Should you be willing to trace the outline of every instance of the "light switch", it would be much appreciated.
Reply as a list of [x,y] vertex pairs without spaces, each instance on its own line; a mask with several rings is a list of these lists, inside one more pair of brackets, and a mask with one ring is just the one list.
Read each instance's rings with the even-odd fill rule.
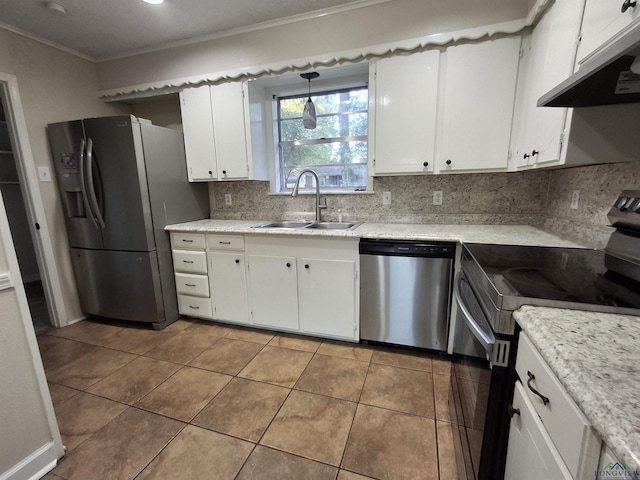
[[42,182],[51,182],[52,180],[49,167],[39,166],[37,168],[39,179]]
[[388,192],[383,192],[382,197],[382,204],[385,205],[390,205],[391,203],[391,192],[386,191]]

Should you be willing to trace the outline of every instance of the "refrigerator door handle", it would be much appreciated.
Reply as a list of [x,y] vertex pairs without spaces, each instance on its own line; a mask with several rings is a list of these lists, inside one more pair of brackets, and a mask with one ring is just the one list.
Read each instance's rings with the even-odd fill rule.
[[85,175],[85,163],[86,159],[85,150],[85,139],[83,138],[80,143],[79,151],[80,151],[79,157],[80,179],[81,183],[83,200],[85,205],[87,209],[92,222],[96,229],[99,229],[99,226],[97,222],[94,214],[90,204],[87,192],[87,183]]
[[94,182],[92,164],[93,166],[93,142],[90,137],[87,142],[86,152],[87,176],[87,185],[90,196],[92,210],[95,214],[95,218],[99,224],[101,229],[105,229],[105,224],[97,199],[93,181]]

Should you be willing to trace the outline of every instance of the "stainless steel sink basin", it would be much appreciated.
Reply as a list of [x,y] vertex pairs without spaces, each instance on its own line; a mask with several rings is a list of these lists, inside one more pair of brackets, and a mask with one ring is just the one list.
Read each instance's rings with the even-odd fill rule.
[[264,223],[266,224],[257,225],[253,228],[299,228],[304,227],[310,224],[310,222],[300,221],[273,221],[275,222]]
[[319,229],[342,230],[352,230],[358,227],[361,223],[336,222],[315,222],[307,225],[303,228],[312,229]]
[[315,229],[338,230],[353,230],[362,224],[362,222],[312,222],[289,220],[285,220],[283,221],[275,221],[253,226],[253,228],[276,228],[299,229]]

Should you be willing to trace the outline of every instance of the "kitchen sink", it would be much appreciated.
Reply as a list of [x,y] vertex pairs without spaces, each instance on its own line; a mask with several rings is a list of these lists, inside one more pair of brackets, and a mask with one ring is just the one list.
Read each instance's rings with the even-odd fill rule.
[[312,229],[318,229],[341,230],[352,230],[358,227],[361,223],[334,222],[315,222],[307,225],[303,228]]
[[254,226],[254,228],[299,228],[304,227],[310,224],[310,222],[300,221],[273,221],[275,222],[270,222],[263,224]]
[[313,229],[336,230],[352,230],[361,225],[361,222],[316,222],[294,221],[288,221],[275,221],[253,226],[253,228],[277,228],[300,229]]

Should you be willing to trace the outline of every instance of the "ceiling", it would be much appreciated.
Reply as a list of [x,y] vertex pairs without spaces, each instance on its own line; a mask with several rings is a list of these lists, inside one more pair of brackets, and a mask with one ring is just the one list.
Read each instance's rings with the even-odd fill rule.
[[314,13],[318,15],[345,8],[351,8],[390,0],[165,0],[161,5],[151,5],[138,0],[52,0],[64,8],[67,14],[52,13],[47,7],[48,0],[0,0],[0,26],[32,37],[95,61],[125,56],[145,51],[155,50],[186,42],[200,40],[269,25],[287,18]]

